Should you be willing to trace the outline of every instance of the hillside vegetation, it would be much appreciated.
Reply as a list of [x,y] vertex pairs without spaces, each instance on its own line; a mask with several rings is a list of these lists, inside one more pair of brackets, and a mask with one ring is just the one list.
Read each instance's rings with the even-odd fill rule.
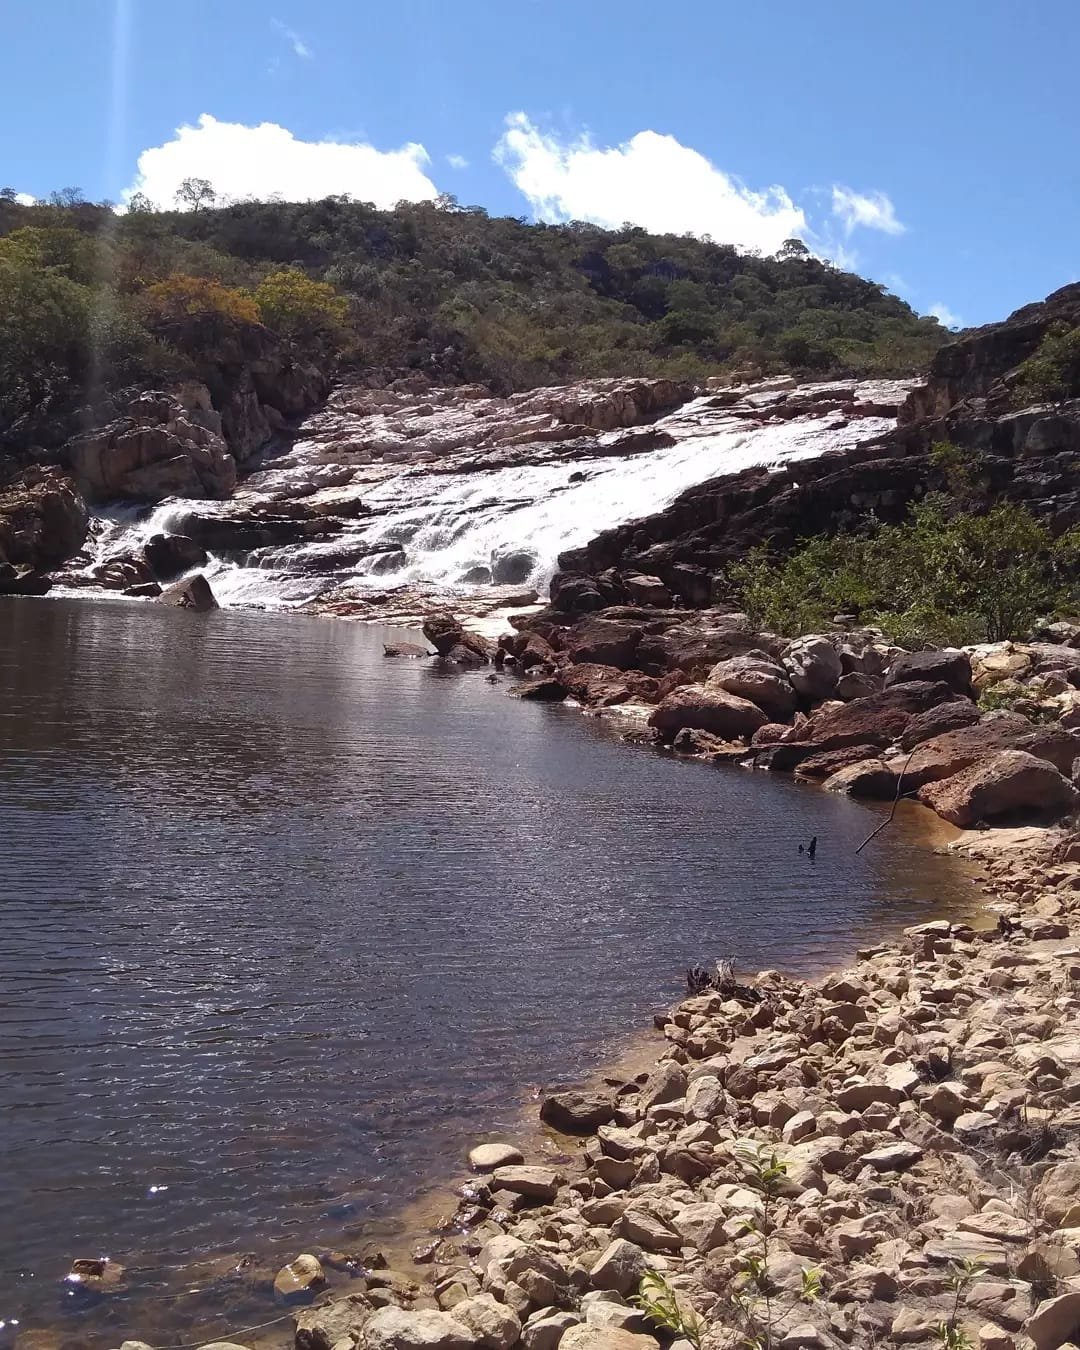
[[416,369],[439,381],[484,381],[500,393],[588,376],[661,374],[694,377],[720,372],[893,373],[919,368],[948,336],[935,319],[922,318],[880,286],[815,259],[795,240],[772,259],[741,254],[729,246],[629,227],[609,232],[588,224],[537,225],[459,207],[452,201],[401,205],[389,212],[343,198],[300,204],[253,202],[170,213],[136,208],[120,216],[69,191],[27,207],[0,191],[0,441],[12,447],[48,438],[81,405],[128,386],[194,373],[236,346],[236,329],[261,323],[300,360],[366,369],[387,380]]

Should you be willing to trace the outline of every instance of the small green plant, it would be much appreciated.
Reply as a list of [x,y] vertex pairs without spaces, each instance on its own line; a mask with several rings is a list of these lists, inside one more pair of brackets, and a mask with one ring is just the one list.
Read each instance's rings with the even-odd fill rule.
[[975,1260],[966,1257],[963,1261],[952,1263],[945,1281],[954,1294],[952,1309],[948,1318],[938,1323],[936,1330],[937,1342],[942,1350],[973,1350],[972,1343],[965,1330],[957,1324],[961,1299],[974,1282],[985,1274],[985,1268]]
[[630,1301],[643,1312],[651,1323],[675,1336],[685,1338],[696,1350],[700,1350],[701,1340],[705,1329],[703,1321],[693,1309],[680,1302],[676,1291],[660,1272],[650,1271],[644,1275],[640,1283],[638,1292]]
[[[761,1212],[743,1222],[744,1231],[757,1237],[757,1247],[744,1255],[741,1260],[742,1285],[730,1297],[743,1326],[742,1350],[774,1350],[773,1330],[781,1314],[776,1307],[779,1293],[770,1276],[769,1269],[775,1206],[784,1191],[788,1168],[770,1147],[763,1145],[755,1148],[746,1146],[735,1151],[749,1186],[761,1197]],[[821,1271],[807,1267],[802,1272],[801,1288],[796,1300],[790,1300],[790,1307],[797,1301],[808,1305],[818,1302],[823,1294]]]
[[817,1303],[822,1295],[822,1283],[821,1272],[812,1268],[807,1268],[802,1271],[802,1285],[799,1297],[800,1301],[809,1305]]

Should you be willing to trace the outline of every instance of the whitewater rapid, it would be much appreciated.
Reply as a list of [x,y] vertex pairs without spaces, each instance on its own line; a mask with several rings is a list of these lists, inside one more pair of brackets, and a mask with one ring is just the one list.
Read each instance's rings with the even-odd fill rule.
[[[887,417],[838,418],[835,412],[760,425],[728,415],[703,396],[653,424],[676,443],[641,453],[606,456],[601,452],[614,435],[598,437],[593,456],[454,473],[419,463],[388,474],[362,491],[367,514],[347,521],[333,537],[260,547],[243,554],[215,554],[203,568],[224,607],[297,608],[334,592],[353,596],[421,583],[458,595],[492,583],[524,586],[545,594],[561,552],[584,545],[604,531],[667,507],[683,491],[714,477],[756,466],[774,467],[843,449],[889,430],[895,421]],[[168,501],[152,509],[124,507],[101,512],[95,525],[92,561],[86,573],[120,552],[137,550],[155,533],[183,533],[185,516],[196,506],[200,515],[229,514],[237,503]],[[248,505],[260,501],[259,476],[237,495]],[[270,461],[263,479],[283,479]],[[289,459],[303,462],[303,441]],[[281,500],[277,491],[264,500]]]

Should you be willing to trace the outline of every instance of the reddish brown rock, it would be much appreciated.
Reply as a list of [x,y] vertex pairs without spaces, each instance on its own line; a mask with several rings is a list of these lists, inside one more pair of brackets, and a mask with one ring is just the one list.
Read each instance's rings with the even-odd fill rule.
[[913,715],[953,699],[953,690],[946,684],[918,682],[896,685],[879,693],[822,711],[812,716],[798,734],[797,739],[804,742],[813,742],[822,750],[841,748],[862,743],[883,747],[890,745],[902,735]]
[[951,777],[928,784],[919,791],[919,799],[953,824],[968,827],[982,821],[1037,814],[1052,816],[1075,807],[1080,796],[1075,787],[1048,762],[1020,750],[1002,750],[983,759]]
[[869,759],[879,760],[878,746],[863,743],[813,754],[799,763],[796,771],[798,777],[813,779],[817,778],[825,779],[841,770]]
[[708,731],[725,739],[748,738],[767,721],[765,714],[753,703],[720,690],[711,690],[701,685],[689,685],[676,690],[661,702],[649,719],[649,724],[669,740],[682,728],[692,728]]
[[24,470],[0,489],[0,563],[6,562],[15,567],[46,569],[66,560],[79,550],[85,540],[88,526],[88,514],[86,504],[71,478],[59,469],[33,467]]
[[979,722],[982,714],[975,703],[964,699],[956,699],[913,716],[899,742],[901,750],[908,752],[932,738]]

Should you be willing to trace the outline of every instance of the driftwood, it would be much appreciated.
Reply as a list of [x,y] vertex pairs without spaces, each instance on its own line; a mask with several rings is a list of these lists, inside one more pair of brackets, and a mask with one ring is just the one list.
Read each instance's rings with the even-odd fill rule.
[[894,818],[898,803],[901,798],[901,790],[905,774],[918,747],[910,752],[902,770],[898,776],[896,790],[891,810],[887,818],[877,826],[855,851],[857,856]]
[[709,991],[715,991],[725,999],[733,999],[745,1004],[756,1004],[763,1001],[762,992],[748,985],[741,984],[736,980],[733,963],[727,959],[716,962],[716,973],[711,973],[702,966],[694,966],[687,970],[687,988],[690,995],[696,995]]

